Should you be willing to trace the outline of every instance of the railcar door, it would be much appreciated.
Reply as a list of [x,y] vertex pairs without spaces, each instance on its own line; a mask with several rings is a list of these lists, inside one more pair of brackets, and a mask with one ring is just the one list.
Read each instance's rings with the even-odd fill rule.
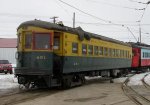
[[55,76],[59,76],[60,74],[61,72],[62,74],[63,62],[63,33],[61,32],[54,32],[54,40],[53,44],[54,42],[53,46],[54,56],[53,55],[54,59],[53,68],[53,73]]
[[140,51],[139,50],[141,49],[137,48],[133,48],[132,50],[133,54],[132,61],[132,67],[139,67],[140,57]]

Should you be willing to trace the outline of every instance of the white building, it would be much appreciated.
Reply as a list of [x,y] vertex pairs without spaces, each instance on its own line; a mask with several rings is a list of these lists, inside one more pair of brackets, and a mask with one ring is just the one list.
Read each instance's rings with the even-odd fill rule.
[[10,63],[15,64],[16,64],[15,54],[17,50],[16,45],[17,47],[17,39],[15,38],[0,38],[0,60],[9,60]]

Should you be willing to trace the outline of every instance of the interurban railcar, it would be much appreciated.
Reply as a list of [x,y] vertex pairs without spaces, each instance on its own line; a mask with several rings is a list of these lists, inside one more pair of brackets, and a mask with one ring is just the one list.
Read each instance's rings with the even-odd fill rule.
[[132,46],[133,52],[132,50],[133,54],[132,61],[132,66],[131,64],[132,68],[132,69],[136,69],[137,72],[143,72],[147,70],[149,67],[150,69],[150,45],[139,43],[130,43]]
[[116,40],[99,35],[92,33],[86,32],[79,27],[77,28],[72,28],[65,26],[61,24],[55,24],[48,22],[37,20],[29,21],[23,23],[19,26],[17,31],[18,41],[17,49],[18,49],[16,56],[17,60],[17,66],[15,69],[15,74],[18,78],[18,83],[26,85],[31,83],[36,86],[40,87],[45,85],[49,87],[56,86],[62,86],[66,88],[70,87],[75,84],[80,84],[84,83],[84,76],[89,75],[94,75],[107,76],[111,77],[118,76],[124,72],[131,67],[132,59],[132,47],[128,44],[121,41]]

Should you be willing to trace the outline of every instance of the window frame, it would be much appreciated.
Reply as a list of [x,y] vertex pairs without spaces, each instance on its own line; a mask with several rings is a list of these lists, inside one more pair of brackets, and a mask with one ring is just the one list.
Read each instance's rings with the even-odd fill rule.
[[[32,34],[33,36],[32,32],[25,32],[25,33],[24,37],[25,35],[24,42],[24,48],[27,49],[32,49],[33,39],[33,38]],[[31,38],[30,41],[30,45],[31,46],[27,47],[27,42],[26,44],[27,40],[27,36],[31,36],[30,37]],[[28,38],[29,38],[29,37],[28,37]]]
[[103,50],[105,50],[103,48],[105,47],[99,46],[99,55],[103,55],[104,54]]
[[98,46],[94,46],[94,55],[99,55],[99,53],[98,50],[99,52]]
[[[53,40],[54,40],[53,46],[53,50],[60,50],[61,46],[61,41],[60,43],[61,39],[60,41],[60,35],[55,35]],[[55,43],[55,38],[58,38],[58,49],[55,49],[56,46],[54,45]]]
[[[87,51],[88,53],[87,48],[87,44],[82,44],[82,51],[82,55],[87,55]],[[83,47],[83,45],[86,49],[86,50],[85,54],[84,51],[83,50],[84,50]]]
[[[53,46],[52,47],[53,43],[53,38],[52,40],[53,36],[53,33],[51,32],[33,32],[33,40],[32,38],[33,42],[32,40],[33,46],[33,50],[52,50]],[[50,38],[49,42],[50,41],[49,45],[51,46],[47,49],[42,48],[40,49],[35,48],[35,38],[36,34],[46,34],[50,36],[49,38]]]
[[104,56],[108,56],[108,48],[106,47],[104,47]]
[[[79,48],[79,44],[76,42],[72,42],[72,52],[74,54],[78,54]],[[76,50],[73,50],[75,47],[73,46],[77,46],[76,47]],[[75,51],[77,52],[74,52]]]

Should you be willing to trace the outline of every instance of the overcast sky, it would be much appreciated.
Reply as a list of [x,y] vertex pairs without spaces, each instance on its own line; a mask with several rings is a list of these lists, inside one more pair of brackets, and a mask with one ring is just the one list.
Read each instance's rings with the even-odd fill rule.
[[[150,44],[150,4],[148,5],[143,3],[146,3],[150,0],[0,0],[0,37],[2,38],[7,37],[16,38],[16,29],[18,25],[25,21],[36,19],[52,22],[50,18],[54,16],[58,16],[57,21],[63,21],[64,25],[72,27],[73,13],[74,11],[76,14],[76,27],[80,26],[83,30],[94,33],[113,38],[119,40],[127,42],[131,41],[136,42],[139,38],[139,22],[136,21],[140,21],[142,34],[142,42],[145,43]],[[138,2],[142,2],[142,3],[138,3]],[[145,10],[142,8],[146,8]],[[126,28],[128,27],[129,29]]]

